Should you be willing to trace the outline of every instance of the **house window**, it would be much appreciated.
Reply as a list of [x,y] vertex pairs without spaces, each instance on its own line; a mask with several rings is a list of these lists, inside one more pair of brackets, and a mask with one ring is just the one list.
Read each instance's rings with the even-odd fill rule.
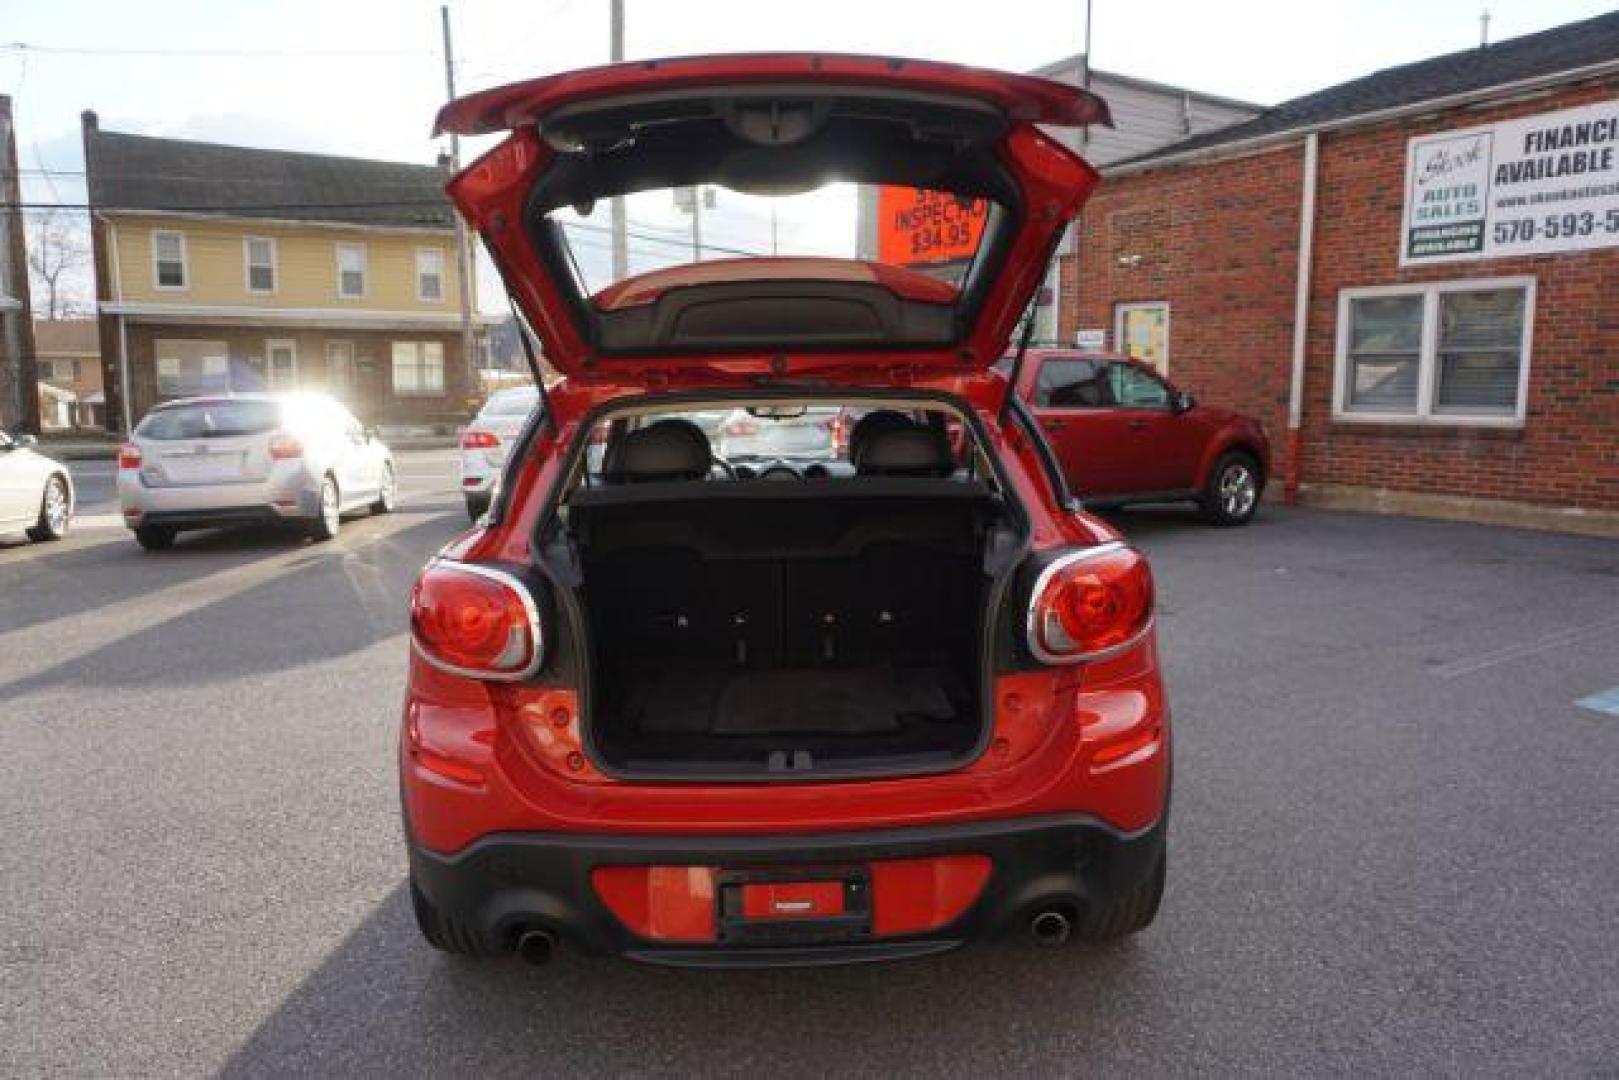
[[328,391],[345,400],[349,400],[352,396],[355,382],[355,347],[352,341],[333,340],[326,343],[326,380]]
[[444,298],[444,277],[445,255],[444,250],[439,248],[419,248],[416,252],[416,272],[418,300],[424,302],[441,302]]
[[336,248],[337,255],[338,295],[342,298],[363,298],[366,292],[367,262],[367,248],[362,244],[338,244]]
[[67,382],[79,380],[81,372],[80,361],[75,359],[66,360],[49,360],[41,362],[42,376],[46,380]]
[[1340,296],[1339,328],[1334,390],[1334,416],[1344,420],[1519,426],[1524,419],[1535,284],[1529,277],[1345,290]]
[[296,342],[290,339],[273,339],[266,342],[265,384],[268,390],[294,390],[298,384],[298,370],[296,348]]
[[231,388],[228,349],[225,342],[184,339],[157,339],[154,343],[158,397],[169,398],[228,392]]
[[1161,373],[1167,371],[1169,320],[1170,307],[1166,302],[1119,304],[1116,309],[1115,339],[1121,352],[1149,364]]
[[392,382],[394,393],[399,396],[441,396],[444,392],[444,356],[442,342],[394,342],[392,346]]
[[168,231],[154,231],[151,235],[151,242],[154,271],[154,283],[157,288],[179,290],[187,288],[188,278],[186,259],[186,241],[183,233]]
[[276,286],[276,245],[274,240],[268,238],[246,237],[244,241],[244,255],[246,267],[246,284],[248,292],[262,294],[274,293]]

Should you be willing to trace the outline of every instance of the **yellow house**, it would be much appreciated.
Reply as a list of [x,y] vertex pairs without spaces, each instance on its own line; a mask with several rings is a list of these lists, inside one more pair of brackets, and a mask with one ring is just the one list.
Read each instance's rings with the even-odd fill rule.
[[[339,396],[367,423],[448,425],[460,421],[475,407],[476,379],[463,344],[462,291],[452,209],[443,193],[444,171],[432,166],[247,148],[101,131],[93,113],[84,114],[84,134],[110,426],[131,425],[158,400],[244,390],[321,389]],[[465,303],[477,312],[470,281]]]

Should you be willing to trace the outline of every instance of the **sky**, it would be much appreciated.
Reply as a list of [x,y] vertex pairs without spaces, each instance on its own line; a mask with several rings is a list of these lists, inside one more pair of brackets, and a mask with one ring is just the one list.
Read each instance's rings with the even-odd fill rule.
[[[26,202],[83,202],[79,113],[93,107],[104,129],[250,145],[431,163],[441,148],[427,133],[446,92],[437,0],[6,0],[0,26],[0,91],[14,97]],[[1478,45],[1481,13],[1487,6],[1494,41],[1605,13],[1612,0],[1343,0],[1339,2],[1093,0],[1091,62],[1100,69],[1269,105],[1376,70]],[[630,58],[750,50],[830,50],[920,57],[1023,71],[1082,50],[1083,0],[997,0],[993,5],[942,0],[821,0],[794,4],[752,0],[626,0],[626,55]],[[458,92],[605,62],[608,57],[608,0],[451,0]],[[480,280],[484,308],[495,311],[501,300],[486,278]]]

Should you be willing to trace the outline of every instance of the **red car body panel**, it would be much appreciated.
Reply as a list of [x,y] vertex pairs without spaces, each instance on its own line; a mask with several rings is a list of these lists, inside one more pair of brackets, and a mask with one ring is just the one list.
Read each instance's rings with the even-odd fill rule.
[[[547,390],[544,417],[508,464],[495,514],[442,549],[440,559],[493,567],[530,568],[540,563],[533,544],[559,498],[571,458],[602,411],[631,398],[821,388],[873,388],[947,401],[972,418],[981,450],[997,462],[1003,497],[1020,509],[1025,558],[1119,540],[1109,525],[1066,507],[1040,434],[1007,417],[1008,380],[992,367],[1043,275],[1046,257],[1097,181],[1096,172],[1032,124],[1105,122],[1105,106],[1074,87],[941,65],[853,57],[763,56],[620,65],[493,90],[445,107],[439,128],[469,134],[516,128],[507,139],[450,183],[451,196],[485,240],[524,315],[565,379]],[[1138,880],[1161,855],[1170,783],[1170,726],[1151,626],[1124,646],[1074,665],[1001,665],[985,687],[989,731],[980,751],[942,772],[829,779],[675,782],[624,779],[596,761],[580,712],[583,695],[562,670],[504,684],[446,672],[413,650],[399,748],[401,786],[417,904],[453,905],[486,949],[511,949],[513,925],[568,928],[603,952],[663,947],[665,962],[693,962],[677,949],[721,947],[717,897],[732,869],[767,864],[777,870],[770,887],[746,892],[741,907],[766,926],[805,904],[816,915],[837,916],[843,903],[826,883],[827,863],[859,865],[857,884],[871,888],[869,934],[875,938],[947,948],[968,921],[1018,918],[1085,874],[1102,889]],[[1011,234],[1006,260],[961,341],[949,348],[645,355],[602,363],[569,314],[570,295],[547,273],[522,222],[528,191],[554,154],[534,128],[553,110],[595,99],[688,87],[758,86],[786,80],[971,96],[1001,109],[1011,121],[998,151],[1021,188],[1028,212]],[[696,269],[642,275],[595,296],[601,306],[631,305],[695,277],[735,275],[747,267],[705,263]],[[902,270],[837,260],[800,260],[791,273],[872,277],[897,292],[945,296]],[[1009,862],[1028,858],[1019,879]]]

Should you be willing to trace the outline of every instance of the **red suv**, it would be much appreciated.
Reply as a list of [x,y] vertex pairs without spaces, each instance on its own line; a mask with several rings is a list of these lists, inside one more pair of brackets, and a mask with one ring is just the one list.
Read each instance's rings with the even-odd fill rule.
[[[1164,887],[1171,730],[1155,647],[1153,579],[1145,559],[1104,523],[1069,509],[1046,443],[994,366],[1097,174],[1040,127],[1107,122],[1101,100],[1071,86],[947,65],[862,57],[778,54],[639,62],[545,78],[460,99],[440,114],[439,131],[511,134],[449,184],[450,195],[480,235],[550,363],[563,374],[514,446],[488,515],[426,566],[411,594],[411,661],[399,758],[414,910],[426,940],[445,951],[544,960],[558,947],[683,966],[797,965],[919,956],[1010,929],[1048,943],[1129,935],[1152,922]],[[618,253],[601,209],[622,196],[628,225]],[[700,209],[709,251],[670,225]],[[846,437],[825,438],[828,421],[852,420]]]
[[1270,443],[1262,422],[1250,417],[1200,403],[1145,364],[1126,356],[1051,349],[1030,350],[1019,376],[1018,394],[1030,407],[1051,446],[1073,493],[1089,507],[1185,501],[1197,502],[1211,522],[1223,525],[1245,524],[1255,515],[1269,473]]

